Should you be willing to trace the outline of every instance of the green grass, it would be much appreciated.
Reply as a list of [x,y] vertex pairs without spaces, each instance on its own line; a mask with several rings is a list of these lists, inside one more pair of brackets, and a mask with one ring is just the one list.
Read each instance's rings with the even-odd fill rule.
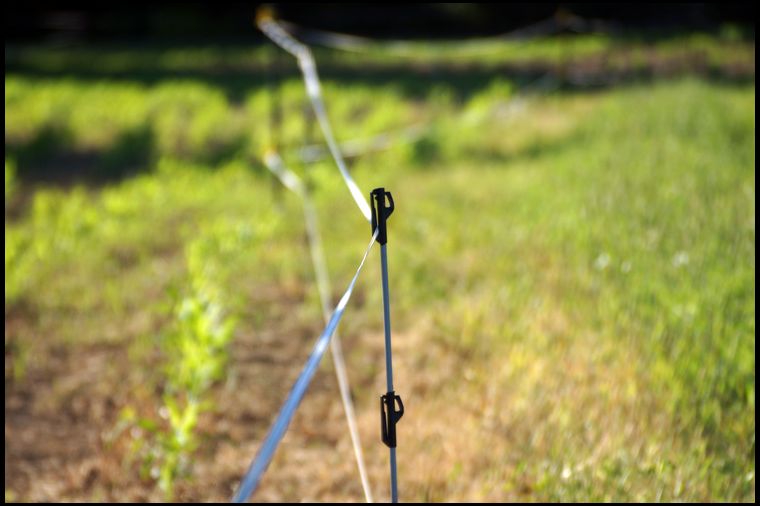
[[[120,169],[140,167],[164,157],[204,163],[215,163],[247,155],[258,158],[266,145],[274,141],[268,131],[270,108],[266,89],[256,89],[247,94],[242,104],[233,104],[219,89],[191,80],[169,80],[151,87],[134,83],[94,82],[75,79],[39,79],[16,75],[6,76],[6,145],[8,152],[27,164],[30,171],[47,160],[55,161],[68,155],[95,155],[95,175],[105,179],[119,174]],[[406,102],[394,92],[392,86],[381,88],[362,86],[347,87],[329,82],[325,87],[326,97],[337,125],[336,133],[345,137],[350,135],[367,136],[405,126],[416,117],[414,104]],[[282,86],[283,116],[288,117],[277,140],[279,144],[293,147],[300,146],[306,127],[303,111],[308,103],[300,80],[291,79]]]
[[[410,410],[401,424],[401,483],[405,500],[698,501],[753,501],[755,496],[755,97],[754,86],[683,79],[588,93],[560,93],[530,98],[522,109],[502,115],[518,87],[509,80],[495,78],[465,97],[445,81],[420,99],[405,94],[391,82],[381,85],[326,81],[326,101],[339,138],[356,138],[426,120],[433,126],[420,142],[359,159],[351,167],[361,189],[386,186],[397,201],[389,245],[397,386]],[[172,416],[142,425],[164,431],[168,476],[194,480],[191,464],[182,476],[177,461],[193,456],[196,414],[181,415],[191,394],[203,400],[229,369],[226,348],[238,333],[276,324],[250,301],[269,286],[304,286],[294,317],[316,336],[321,320],[296,199],[276,188],[255,157],[269,144],[267,89],[253,88],[238,102],[210,84],[187,79],[153,84],[35,77],[16,73],[6,76],[6,300],[6,314],[27,305],[43,316],[30,325],[54,343],[115,342],[130,348],[131,365],[150,385],[125,418],[152,417],[164,403]],[[285,159],[312,181],[330,269],[336,291],[347,283],[370,234],[333,166],[328,161],[304,169],[292,156]],[[348,355],[359,410],[376,422],[374,381],[382,375],[382,363],[364,365],[374,349],[368,340],[382,329],[377,273],[369,266],[341,325],[341,334],[356,337]],[[100,153],[95,165],[108,173],[108,157],[129,156],[142,174],[96,186],[56,186],[29,174],[46,148],[49,152]],[[281,92],[285,106],[282,144],[298,146],[304,135],[304,93],[299,80],[286,81]],[[6,356],[15,360],[14,383],[47,352],[44,344],[6,331]],[[160,331],[136,336],[118,332],[136,318],[147,318]],[[206,310],[218,299],[235,331]],[[23,500],[27,493],[6,482],[6,493]],[[189,321],[176,308],[192,306],[197,310]]]
[[[409,285],[396,279],[397,292],[410,295],[409,307],[427,298],[441,300],[434,327],[441,330],[441,339],[468,356],[475,350],[489,356],[500,346],[530,362],[549,352],[561,369],[567,346],[612,346],[613,361],[632,361],[646,388],[656,391],[657,402],[668,414],[684,450],[667,456],[675,465],[652,472],[636,467],[636,455],[620,448],[624,456],[610,455],[612,470],[605,474],[605,459],[566,482],[556,461],[550,463],[556,474],[545,477],[539,496],[548,500],[747,498],[754,490],[754,91],[715,89],[691,81],[676,85],[620,91],[598,101],[593,116],[582,114],[571,134],[526,157],[517,152],[508,167],[495,164],[461,169],[414,185],[416,193],[396,200],[429,207],[427,214],[419,208],[409,209],[409,219],[423,221],[426,214],[435,218],[416,230],[430,230],[418,249],[396,262],[421,277]],[[579,393],[578,406],[566,407],[570,416],[557,427],[552,450],[573,470],[584,462],[581,440],[572,441],[573,431],[585,432],[580,423],[590,405],[616,403],[586,400]],[[681,472],[686,484],[657,497],[636,489],[636,479],[654,486],[659,479],[671,486]],[[530,329],[537,319],[550,318],[549,329]],[[603,368],[604,355],[584,363],[584,367]],[[658,440],[655,427],[638,436]],[[549,365],[544,374],[566,375]],[[624,386],[606,384],[598,388],[613,391]],[[556,411],[556,396],[543,401]],[[453,234],[438,234],[440,230],[459,230]],[[534,428],[548,422],[537,419]],[[506,380],[503,389],[515,388]],[[648,444],[639,438],[629,443]]]

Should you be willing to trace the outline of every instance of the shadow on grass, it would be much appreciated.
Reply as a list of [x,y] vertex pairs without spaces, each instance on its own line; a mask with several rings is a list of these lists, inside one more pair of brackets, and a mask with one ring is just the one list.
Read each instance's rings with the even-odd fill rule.
[[[161,155],[156,145],[156,134],[148,124],[122,132],[109,146],[98,149],[84,149],[77,147],[72,135],[65,128],[55,127],[46,127],[26,143],[16,144],[6,144],[6,155],[24,168],[16,174],[20,181],[27,183],[50,183],[65,186],[70,184],[83,183],[98,185],[125,179],[149,170]],[[213,166],[239,156],[245,151],[244,135],[232,140],[209,148],[203,156],[194,156],[184,152],[173,154],[178,158]]]
[[16,174],[22,182],[47,182],[64,185],[83,181],[97,184],[122,179],[133,175],[147,168],[153,150],[154,136],[147,125],[120,133],[108,149],[88,149],[72,148],[74,144],[72,136],[66,129],[58,127],[45,127],[35,136],[24,144],[6,144],[6,156],[13,159],[25,169]]

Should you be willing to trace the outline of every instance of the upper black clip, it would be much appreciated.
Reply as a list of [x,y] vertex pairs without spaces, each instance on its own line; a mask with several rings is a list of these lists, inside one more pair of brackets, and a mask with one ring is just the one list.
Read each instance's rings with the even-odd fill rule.
[[[390,391],[381,397],[381,434],[382,440],[389,448],[396,448],[396,424],[404,414],[404,407],[400,396],[396,395],[394,391]],[[400,409],[396,411],[396,400]]]
[[[370,197],[372,212],[372,219],[371,221],[372,233],[378,228],[378,234],[377,241],[383,245],[387,243],[387,234],[386,221],[395,209],[395,205],[391,193],[385,191],[383,187],[374,189],[371,193]],[[386,195],[390,205],[386,207]]]

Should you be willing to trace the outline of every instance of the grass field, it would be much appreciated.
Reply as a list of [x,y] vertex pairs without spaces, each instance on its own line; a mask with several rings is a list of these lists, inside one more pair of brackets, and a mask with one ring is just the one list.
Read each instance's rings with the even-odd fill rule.
[[[755,500],[755,118],[754,43],[734,41],[741,79],[715,62],[716,73],[696,65],[603,87],[577,88],[562,79],[562,68],[526,91],[533,77],[490,69],[427,75],[414,65],[390,78],[339,59],[340,71],[324,73],[327,108],[339,139],[359,138],[416,124],[428,125],[421,139],[352,160],[351,171],[365,193],[380,185],[392,191],[398,208],[390,222],[389,257],[393,321],[395,385],[408,410],[399,426],[399,489],[403,501],[748,501]],[[113,76],[57,68],[60,54],[39,48],[16,48],[6,69],[5,358],[6,409],[5,500],[148,500],[219,501],[229,499],[323,326],[298,200],[274,182],[260,163],[261,153],[273,140],[269,122],[272,87],[260,71],[225,77],[203,68],[172,78],[173,67],[151,55],[102,51],[89,56],[113,62]],[[362,493],[329,359],[322,365],[256,495],[256,500],[361,500]],[[287,71],[278,91],[284,111],[279,144],[286,162],[312,184],[336,298],[350,279],[371,234],[331,162],[302,165],[294,148],[322,139],[303,113],[306,101],[301,80]],[[385,388],[378,252],[372,252],[340,327],[372,484],[378,499],[387,499],[387,451],[378,438],[377,399]],[[684,50],[725,47],[719,38],[682,38]],[[652,67],[671,49],[638,42]],[[578,41],[578,62],[609,42]],[[555,65],[549,41],[533,54]],[[160,73],[148,76],[140,68],[160,61]]]

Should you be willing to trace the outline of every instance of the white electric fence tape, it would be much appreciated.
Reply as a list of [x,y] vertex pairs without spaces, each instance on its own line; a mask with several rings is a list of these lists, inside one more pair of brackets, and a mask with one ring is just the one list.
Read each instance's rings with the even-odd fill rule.
[[284,435],[293,416],[305,393],[331,338],[335,331],[353,291],[360,272],[377,237],[378,233],[376,229],[369,243],[362,259],[348,287],[335,308],[329,321],[324,330],[317,340],[313,349],[301,373],[292,388],[276,419],[244,477],[237,492],[233,498],[233,502],[239,503],[247,501],[258,485],[271,460],[278,445]]
[[303,75],[307,93],[331,153],[348,188],[357,205],[367,221],[371,221],[371,209],[365,197],[350,175],[333,134],[325,109],[321,93],[321,88],[314,61],[309,48],[294,39],[277,24],[273,19],[265,18],[257,21],[258,26],[271,40],[296,57]]
[[[351,158],[372,152],[387,150],[399,145],[412,143],[418,140],[429,128],[427,124],[419,123],[393,131],[383,132],[368,138],[352,139],[339,143],[339,148],[344,157]],[[294,150],[297,157],[304,163],[313,163],[325,159],[327,152],[323,145],[307,145]]]
[[[562,30],[568,30],[578,33],[586,33],[602,27],[600,21],[592,22],[573,14],[559,12],[554,16],[521,28],[497,35],[459,40],[439,40],[438,45],[452,46],[445,56],[450,57],[468,57],[503,51],[504,48],[494,44],[502,42],[523,42],[527,40],[560,32]],[[321,46],[350,52],[361,53],[372,51],[378,53],[385,53],[398,57],[419,57],[421,48],[425,47],[425,42],[413,40],[381,40],[335,32],[304,28],[292,22],[278,21],[279,26],[289,35],[296,33],[304,40]]]
[[[301,198],[312,260],[314,268],[325,323],[329,323],[330,315],[330,299],[331,289],[314,207],[308,192],[299,177],[287,168],[278,154],[274,152],[267,152],[264,158],[265,165],[283,184]],[[356,420],[340,338],[336,331],[331,342],[331,350],[343,406],[345,412],[355,456],[366,500],[369,504],[373,501],[371,490],[364,462]]]

